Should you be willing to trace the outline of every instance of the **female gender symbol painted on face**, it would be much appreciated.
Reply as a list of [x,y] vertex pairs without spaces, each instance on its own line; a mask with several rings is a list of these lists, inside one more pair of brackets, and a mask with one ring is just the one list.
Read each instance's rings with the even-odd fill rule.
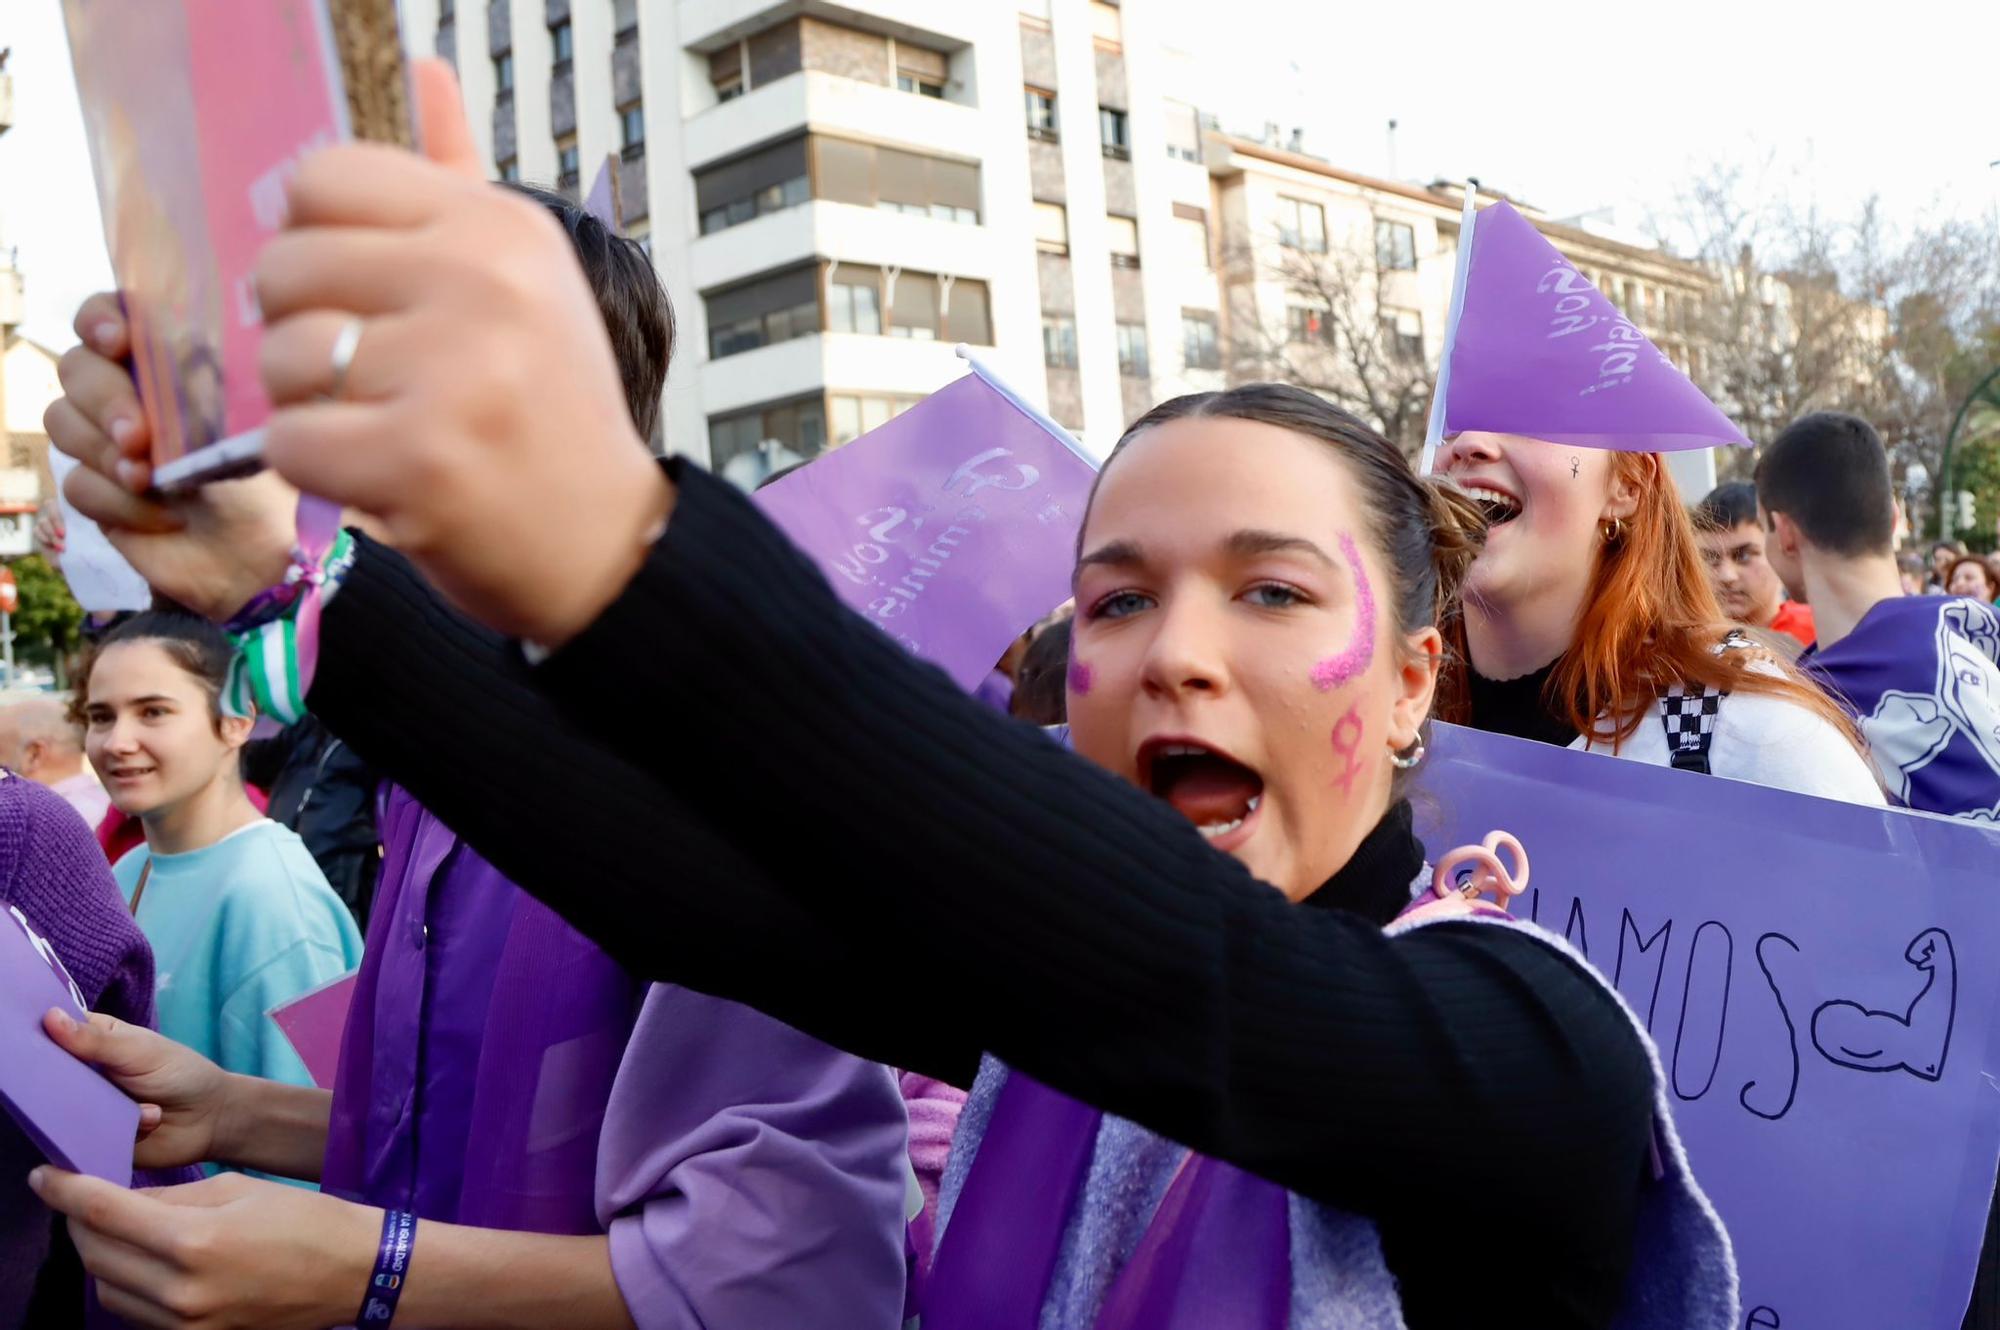
[[1572,468],[1572,476],[1573,480],[1579,478],[1580,468],[1580,459],[1574,455],[1571,460]]
[[1356,707],[1351,705],[1335,726],[1331,736],[1334,753],[1342,759],[1343,767],[1335,782],[1345,795],[1351,795],[1353,780],[1363,770],[1358,748],[1365,732],[1365,724],[1360,718]]

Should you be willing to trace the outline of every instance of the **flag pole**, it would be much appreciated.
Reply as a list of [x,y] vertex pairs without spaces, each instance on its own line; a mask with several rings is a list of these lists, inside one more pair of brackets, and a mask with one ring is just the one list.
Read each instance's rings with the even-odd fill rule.
[[1451,361],[1466,289],[1476,215],[1476,178],[1468,178],[1465,190],[1454,278],[1434,393],[1428,418],[1426,436],[1418,471],[1419,476],[1432,474],[1437,449],[1443,438]]
[[1066,429],[1045,412],[1032,404],[1002,378],[984,358],[975,353],[964,342],[955,345],[955,354],[967,363],[973,373],[1017,409],[1041,426],[1060,441],[1094,470],[1100,469],[1102,464]]

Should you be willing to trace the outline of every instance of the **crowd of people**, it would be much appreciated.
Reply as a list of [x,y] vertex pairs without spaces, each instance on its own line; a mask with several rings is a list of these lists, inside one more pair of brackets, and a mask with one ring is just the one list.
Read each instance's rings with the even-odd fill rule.
[[[5,1202],[0,1324],[71,1324],[87,1304],[142,1326],[898,1327],[1730,1327],[1739,1319],[1730,1243],[1682,1157],[1647,1030],[1583,958],[1480,898],[1436,892],[1412,814],[1433,720],[1871,807],[2000,818],[2000,624],[1987,565],[1939,547],[1924,594],[1907,594],[1887,455],[1866,420],[1809,414],[1761,451],[1754,476],[1687,505],[1659,456],[1460,432],[1424,477],[1376,430],[1301,388],[1257,383],[1165,401],[1131,424],[1101,469],[1079,535],[1073,600],[1027,632],[973,697],[851,613],[749,500],[689,463],[646,453],[674,345],[673,312],[647,255],[557,194],[481,182],[448,74],[421,67],[427,160],[374,146],[326,150],[291,183],[288,229],[259,262],[270,472],[169,497],[157,492],[118,299],[85,303],[48,430],[79,467],[68,489],[161,598],[98,636],[66,712],[38,699],[0,713],[0,889],[68,958],[97,1014],[46,1029],[143,1106],[134,1159],[151,1191],[39,1167]],[[268,1013],[357,969],[334,1084],[317,1086]],[[277,656],[301,686],[261,741],[236,673]],[[353,521],[324,552],[297,542],[295,486],[347,506]],[[1532,1233],[1557,1259],[1468,1271],[1482,1234]],[[1968,1324],[2000,1318],[1987,1259]]]

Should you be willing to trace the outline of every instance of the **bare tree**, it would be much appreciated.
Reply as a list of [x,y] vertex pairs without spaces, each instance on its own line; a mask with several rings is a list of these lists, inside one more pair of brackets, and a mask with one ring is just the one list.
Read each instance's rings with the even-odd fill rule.
[[[1280,234],[1263,238],[1237,236],[1225,248],[1225,271],[1230,283],[1231,334],[1228,352],[1231,381],[1275,379],[1312,390],[1371,424],[1412,457],[1421,448],[1437,365],[1423,335],[1400,330],[1397,310],[1383,303],[1383,291],[1394,279],[1372,247],[1365,251],[1343,245],[1337,236],[1312,244],[1298,237]],[[1257,285],[1282,288],[1286,307],[1277,313],[1258,307]]]
[[1923,529],[1934,529],[1944,494],[1960,485],[1948,471],[1944,451],[1953,419],[1973,386],[2000,362],[2000,236],[1990,224],[1961,218],[1921,221],[1900,231],[1888,224],[1872,199],[1857,222],[1857,272],[1886,315],[1887,339],[1874,373],[1874,418],[1906,483],[1930,500]]
[[[1753,167],[1719,162],[1678,191],[1672,216],[1653,221],[1656,238],[1685,245],[1711,275],[1709,291],[1693,308],[1687,334],[1694,349],[1693,378],[1758,445],[1768,442],[1792,420],[1815,409],[1861,409],[1873,383],[1883,325],[1878,311],[1856,291],[1844,260],[1843,232],[1813,208],[1796,212],[1771,199],[1768,161]],[[1732,455],[1723,462],[1747,469],[1750,457]]]

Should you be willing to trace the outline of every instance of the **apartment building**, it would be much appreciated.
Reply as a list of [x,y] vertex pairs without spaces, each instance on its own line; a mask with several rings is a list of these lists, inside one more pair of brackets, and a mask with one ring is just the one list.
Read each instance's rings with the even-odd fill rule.
[[1217,322],[1216,284],[1205,262],[1207,185],[1194,109],[1169,105],[1147,7],[1100,0],[1034,0],[1027,6],[867,0],[835,6],[810,0],[404,0],[411,41],[455,60],[481,145],[497,176],[582,190],[609,153],[620,156],[624,225],[649,245],[680,314],[680,349],[668,392],[664,442],[746,483],[878,424],[963,372],[952,346],[969,343],[1027,396],[1102,449],[1165,382],[1220,383],[1220,358],[1198,350],[1194,380],[1182,375],[1183,307],[1197,311],[1198,339]]
[[[1287,143],[1223,134],[1198,111],[1199,62],[1176,51],[1147,0],[846,0],[403,0],[411,40],[455,61],[481,147],[497,176],[582,192],[609,155],[620,159],[623,225],[648,245],[678,310],[680,339],[658,446],[694,455],[743,485],[876,426],[963,372],[952,346],[966,342],[1024,394],[1102,453],[1130,420],[1162,398],[1292,366],[1246,356],[1245,347],[1329,341],[1328,297],[1301,296],[1284,255],[1355,261],[1366,276],[1351,292],[1365,325],[1378,328],[1388,373],[1427,383],[1443,334],[1458,228],[1457,192],[1348,173]],[[1670,334],[1698,269],[1529,213],[1647,331]]]

